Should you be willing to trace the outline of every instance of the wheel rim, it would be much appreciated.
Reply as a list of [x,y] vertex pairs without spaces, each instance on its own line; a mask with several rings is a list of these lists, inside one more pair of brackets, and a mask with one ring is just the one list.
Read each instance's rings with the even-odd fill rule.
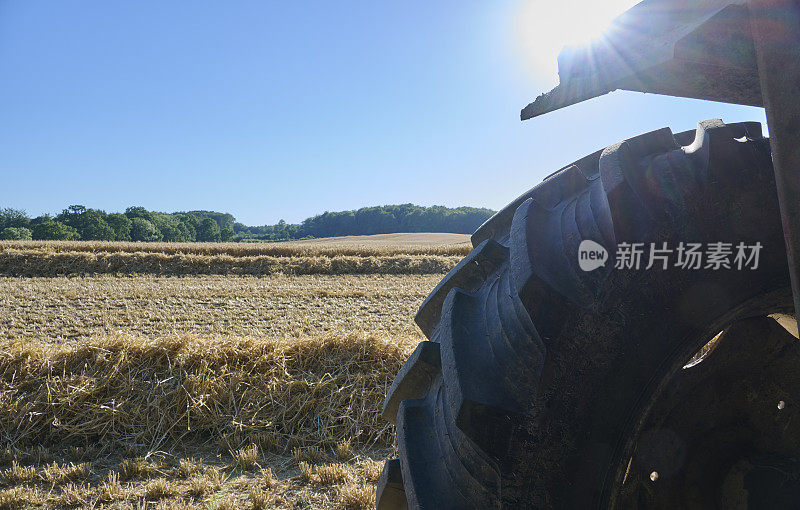
[[697,363],[683,363],[684,369],[670,370],[671,375],[636,421],[637,434],[626,442],[628,455],[621,459],[618,471],[625,474],[611,496],[611,507],[623,508],[796,508],[800,488],[800,342],[775,321],[764,316],[736,321],[716,339],[716,345]]

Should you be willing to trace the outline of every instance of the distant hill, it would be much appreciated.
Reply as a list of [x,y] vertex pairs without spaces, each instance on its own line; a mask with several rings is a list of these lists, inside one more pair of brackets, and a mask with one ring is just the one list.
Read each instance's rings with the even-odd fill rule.
[[0,207],[0,239],[83,240],[191,242],[237,241],[241,242],[278,241],[334,237],[403,233],[438,233],[471,234],[495,212],[489,209],[468,207],[451,208],[440,206],[425,207],[409,204],[369,207],[348,211],[328,212],[308,218],[299,224],[289,224],[282,220],[275,225],[249,226],[236,222],[234,216],[228,213],[201,210],[169,213],[149,211],[143,207],[129,207],[122,213],[107,213],[102,210],[88,208],[82,205],[72,205],[55,216],[48,214],[30,219],[24,211]]
[[287,224],[281,221],[276,225],[267,225],[259,227],[249,227],[235,222],[233,229],[240,239],[269,240],[279,240],[400,233],[430,232],[445,233],[470,234],[495,213],[491,209],[467,207],[449,208],[441,206],[424,207],[411,204],[402,204],[360,208],[356,210],[324,213],[307,219],[300,224]]

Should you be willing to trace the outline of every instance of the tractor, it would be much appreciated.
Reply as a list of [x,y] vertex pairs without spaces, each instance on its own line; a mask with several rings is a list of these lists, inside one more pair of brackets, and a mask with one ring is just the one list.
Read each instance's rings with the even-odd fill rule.
[[800,508],[800,346],[796,320],[800,294],[800,2],[785,0],[644,0],[616,18],[604,36],[584,46],[565,48],[558,57],[559,85],[524,108],[520,116],[526,120],[619,89],[763,107],[766,111],[769,139],[758,122],[727,124],[718,119],[701,121],[694,130],[675,133],[666,128],[629,138],[560,168],[489,219],[470,237],[474,248],[428,295],[414,319],[426,336],[397,375],[385,399],[382,416],[396,425],[399,458],[385,462],[376,495],[378,509],[614,508],[661,509],[757,509]]

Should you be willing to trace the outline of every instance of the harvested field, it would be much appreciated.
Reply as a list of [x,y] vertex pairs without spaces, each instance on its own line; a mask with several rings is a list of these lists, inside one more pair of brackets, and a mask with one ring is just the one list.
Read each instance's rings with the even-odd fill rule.
[[14,445],[25,446],[74,444],[80,446],[92,444],[107,451],[123,451],[126,446],[140,445],[154,451],[163,445],[185,446],[212,441],[227,451],[251,442],[272,453],[290,453],[294,447],[332,448],[347,440],[354,446],[392,446],[391,426],[379,418],[378,411],[389,383],[415,343],[413,336],[391,341],[362,333],[333,332],[327,335],[297,339],[277,339],[179,336],[150,339],[122,334],[66,346],[36,342],[5,344],[0,362],[0,381],[4,413],[0,414],[0,435]]
[[389,337],[418,334],[413,318],[420,303],[441,278],[441,274],[428,275],[340,275],[245,277],[201,276],[174,277],[152,276],[120,277],[105,275],[94,277],[18,278],[0,278],[0,339],[22,339],[50,342],[82,340],[121,332],[150,336],[190,334],[278,337],[294,337],[320,334],[332,330],[364,331]]
[[390,342],[368,335],[338,332],[321,337],[292,340],[180,337],[148,339],[120,335],[63,347],[39,342],[6,344],[0,366],[0,429],[7,444],[0,456],[4,468],[0,476],[0,500],[42,506],[91,506],[108,503],[124,506],[160,503],[165,509],[179,505],[205,507],[224,500],[230,508],[296,508],[298,504],[318,508],[370,508],[380,467],[378,460],[392,454],[393,428],[378,417],[380,405],[392,378],[416,342],[411,337]]
[[358,256],[421,255],[452,255],[465,256],[471,249],[469,235],[442,233],[409,233],[405,234],[384,234],[365,236],[351,236],[268,243],[192,243],[80,241],[14,241],[0,240],[0,250],[37,251],[52,253],[90,252],[95,253],[144,253],[210,255],[291,257],[308,256]]
[[219,274],[224,275],[263,275],[284,274],[301,275],[324,274],[439,274],[450,270],[470,249],[468,236],[461,234],[386,234],[375,236],[359,236],[278,243],[153,243],[78,241],[0,241],[0,275],[20,277],[111,274],[120,275],[146,274],[169,275]]
[[417,307],[441,278],[442,272],[429,274],[333,274],[248,276],[194,275],[185,276],[127,275],[0,277],[0,435],[0,508],[30,507],[113,508],[372,508],[381,459],[394,456],[394,428],[378,417],[384,393],[421,335],[412,320]]

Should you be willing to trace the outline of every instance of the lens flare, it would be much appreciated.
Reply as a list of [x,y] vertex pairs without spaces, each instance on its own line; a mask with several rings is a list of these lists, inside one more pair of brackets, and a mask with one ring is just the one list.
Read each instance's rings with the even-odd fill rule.
[[580,46],[602,36],[612,19],[638,2],[634,0],[610,0],[599,2],[595,0],[564,0],[557,2],[524,1],[515,14],[516,45],[520,52],[522,65],[528,70],[535,82],[554,85],[558,82],[557,75],[557,55],[564,46]]

